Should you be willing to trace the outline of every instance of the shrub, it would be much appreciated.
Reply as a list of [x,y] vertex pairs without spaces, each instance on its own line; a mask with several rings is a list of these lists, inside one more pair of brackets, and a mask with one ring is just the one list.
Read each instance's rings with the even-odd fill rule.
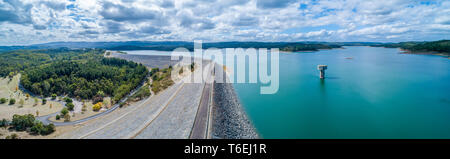
[[8,136],[4,139],[20,139],[20,137],[16,134],[15,133],[13,134]]
[[182,74],[184,69],[182,67],[179,72],[179,74]]
[[0,99],[0,104],[2,104],[6,103],[7,99],[3,98]]
[[68,109],[67,108],[63,108],[61,111],[61,115],[64,116],[69,113]]
[[44,97],[44,99],[42,99],[42,105],[44,105],[48,102],[47,101]]
[[47,135],[53,133],[55,131],[55,127],[54,124],[44,125],[41,121],[37,122],[31,127],[30,132],[33,134]]
[[6,119],[2,119],[0,122],[0,127],[8,127],[10,122]]
[[60,120],[60,118],[61,118],[59,114],[58,115],[57,114],[55,118],[57,119],[55,120]]
[[140,88],[139,89],[136,93],[129,98],[131,100],[136,101],[141,100],[151,95],[150,89],[149,89],[148,85],[146,85]]
[[57,96],[56,94],[52,94],[51,97],[52,100],[54,100],[58,97]]
[[120,105],[118,106],[122,107],[126,105],[126,103],[124,102],[122,102],[118,104]]
[[97,96],[94,96],[92,100],[93,100],[93,103],[103,102],[103,97],[99,95],[95,95]]
[[64,121],[66,122],[70,121],[70,115],[69,114],[65,114],[64,117]]
[[190,66],[191,72],[193,72],[195,68],[195,63],[192,63]]
[[66,106],[69,111],[73,111],[74,109],[74,104],[73,103],[70,103],[66,104]]
[[102,107],[102,102],[98,102],[98,103],[93,105],[93,110],[95,111],[99,111]]
[[54,124],[44,125],[42,122],[38,121],[40,122],[36,122],[33,126],[32,128],[31,126],[30,132],[33,134],[47,135],[53,133],[55,131],[55,127]]
[[38,122],[36,123],[32,126],[30,130],[31,134],[40,134],[40,133],[44,128],[44,124],[43,126],[42,122]]
[[16,102],[16,100],[12,98],[12,99],[9,100],[9,103],[10,105],[14,105]]
[[71,98],[65,97],[64,100],[66,103],[72,103],[73,101]]

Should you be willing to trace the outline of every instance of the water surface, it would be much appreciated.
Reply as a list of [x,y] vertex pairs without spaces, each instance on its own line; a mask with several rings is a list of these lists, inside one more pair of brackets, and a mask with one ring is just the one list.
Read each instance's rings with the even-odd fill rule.
[[[286,53],[280,54],[280,85],[279,90],[276,94],[264,95],[259,94],[261,84],[233,84],[248,115],[263,138],[297,138],[301,139],[346,138],[450,138],[450,60],[439,56],[400,54],[398,49],[388,48],[360,47],[345,47],[345,49],[337,49],[306,53]],[[319,80],[318,64],[328,65],[325,80]],[[146,54],[167,55],[171,52],[145,51],[129,51],[130,54]]]
[[[279,90],[276,94],[268,95],[260,95],[258,84],[234,84],[241,101],[260,134],[265,138],[295,138],[306,139],[339,138],[450,138],[450,60],[439,56],[399,54],[399,50],[390,48],[356,47],[347,47],[343,49],[324,50],[314,53],[293,53],[280,55],[280,85]],[[325,81],[319,80],[318,64],[328,64]]]

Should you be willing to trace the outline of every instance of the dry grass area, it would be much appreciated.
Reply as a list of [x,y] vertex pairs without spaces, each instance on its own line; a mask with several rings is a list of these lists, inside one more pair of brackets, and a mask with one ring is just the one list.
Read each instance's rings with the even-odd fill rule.
[[56,131],[53,133],[49,135],[44,136],[40,135],[32,135],[25,131],[18,132],[18,131],[8,129],[4,128],[0,128],[0,139],[4,139],[8,136],[13,134],[17,134],[20,139],[51,139],[55,138],[60,135],[67,132],[71,131],[78,128],[82,126],[83,125],[74,125],[72,126],[66,126],[56,127]]
[[[70,112],[71,116],[71,121],[74,121],[86,118],[97,114],[105,110],[105,109],[109,109],[112,106],[110,97],[105,97],[103,100],[103,106],[101,110],[99,111],[94,111],[93,109],[93,105],[92,101],[85,101],[84,104],[84,109],[82,109],[82,111],[77,113],[73,112]],[[48,119],[53,122],[64,122],[64,120],[61,116],[61,119],[57,120],[56,121],[56,117],[52,117],[52,118]],[[83,103],[82,101],[81,103]]]
[[[38,112],[39,116],[51,114],[60,111],[62,107],[61,103],[57,102],[49,101],[44,105],[42,105],[42,100],[32,97],[28,97],[22,90],[18,89],[20,74],[15,76],[11,79],[7,77],[5,78],[0,78],[0,98],[4,98],[7,99],[7,102],[3,104],[0,104],[0,119],[11,119],[14,114],[24,115],[25,114],[32,114],[36,116]],[[9,105],[9,99],[15,99],[16,101],[14,105]]]

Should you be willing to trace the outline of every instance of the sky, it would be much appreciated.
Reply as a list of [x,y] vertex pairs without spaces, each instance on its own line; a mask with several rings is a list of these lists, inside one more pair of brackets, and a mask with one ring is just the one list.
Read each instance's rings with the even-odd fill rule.
[[450,1],[442,0],[425,1],[415,0],[114,0],[0,0],[0,45],[26,45],[62,41],[130,41],[134,40],[151,41],[185,41],[202,40],[206,42],[235,41],[312,41],[345,42],[357,41],[374,42],[427,41],[450,39]]

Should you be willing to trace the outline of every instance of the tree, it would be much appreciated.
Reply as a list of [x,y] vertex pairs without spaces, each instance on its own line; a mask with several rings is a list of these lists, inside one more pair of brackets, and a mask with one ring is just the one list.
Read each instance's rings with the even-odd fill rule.
[[42,122],[38,122],[36,123],[31,127],[30,132],[33,134],[40,134],[41,132],[44,128],[44,126]]
[[17,131],[24,131],[28,128],[32,127],[34,125],[35,119],[33,115],[31,114],[23,115],[19,115],[15,114],[17,115],[13,115],[13,118],[11,124],[13,128]]
[[30,132],[33,134],[47,135],[53,133],[55,131],[55,127],[54,124],[45,125],[41,122],[39,122],[41,121],[37,122],[30,128]]
[[53,101],[54,100],[55,100],[57,96],[56,94],[52,94],[51,96]]
[[14,72],[10,72],[8,76],[11,80],[14,76],[16,74]]
[[1,98],[0,100],[0,104],[2,104],[6,103],[7,100],[5,98]]
[[103,91],[99,91],[98,90],[97,95],[101,97],[105,97],[105,93]]
[[64,100],[66,103],[72,103],[73,101],[71,98],[65,97]]
[[61,115],[64,116],[69,113],[68,109],[67,108],[63,108],[61,111]]
[[47,99],[43,98],[42,101],[42,105],[45,105],[47,103]]
[[17,101],[13,98],[9,100],[9,105],[14,105],[16,102]]
[[74,109],[74,104],[73,103],[69,103],[65,105],[67,106],[65,107],[67,107],[69,111],[73,111]]
[[70,121],[70,117],[71,118],[69,114],[65,114],[64,117],[64,121],[66,122]]
[[60,115],[58,115],[60,114],[56,115],[55,119],[58,120],[60,120]]

